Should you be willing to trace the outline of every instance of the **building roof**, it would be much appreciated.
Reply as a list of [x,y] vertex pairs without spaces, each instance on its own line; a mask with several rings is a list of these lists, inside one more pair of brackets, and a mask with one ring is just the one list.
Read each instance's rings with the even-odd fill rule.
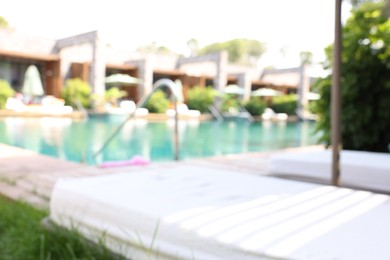
[[296,87],[299,85],[301,78],[301,67],[296,67],[298,68],[280,69],[264,70],[262,75],[260,78],[262,81],[270,83],[274,85]]
[[49,54],[45,54],[27,53],[18,52],[14,51],[2,50],[0,48],[0,56],[10,57],[14,58],[18,58],[34,60],[43,61],[57,61],[60,59],[58,55]]

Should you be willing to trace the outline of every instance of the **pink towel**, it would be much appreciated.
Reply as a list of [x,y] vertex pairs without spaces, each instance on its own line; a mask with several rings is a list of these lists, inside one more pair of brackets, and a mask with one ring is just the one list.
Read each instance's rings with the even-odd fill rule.
[[139,155],[134,155],[130,160],[114,161],[104,162],[99,165],[102,168],[119,167],[123,166],[136,165],[145,165],[149,164],[149,160],[146,159]]

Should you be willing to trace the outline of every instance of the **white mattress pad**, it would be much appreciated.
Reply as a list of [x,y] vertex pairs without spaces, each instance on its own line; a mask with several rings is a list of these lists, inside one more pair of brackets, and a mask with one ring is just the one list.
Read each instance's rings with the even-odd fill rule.
[[[375,190],[390,193],[390,153],[380,153],[344,150],[340,154],[340,178],[343,185]],[[330,183],[332,171],[331,170],[332,154],[330,150],[322,151],[285,152],[273,155],[270,160],[268,171],[270,175],[281,175],[293,177],[304,177],[311,178]]]
[[60,226],[67,228],[76,228],[88,238],[96,242],[104,238],[109,247],[114,251],[133,259],[277,259],[389,259],[390,255],[389,241],[390,237],[390,196],[368,192],[269,177],[261,177],[199,166],[178,165],[174,167],[143,169],[135,173],[126,173],[96,177],[74,178],[65,178],[58,181],[54,189],[51,200],[50,219]]

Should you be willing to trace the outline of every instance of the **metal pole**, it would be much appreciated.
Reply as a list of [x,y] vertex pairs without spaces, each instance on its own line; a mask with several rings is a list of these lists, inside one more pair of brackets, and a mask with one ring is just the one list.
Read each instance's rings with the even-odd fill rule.
[[339,186],[340,182],[340,152],[342,149],[341,130],[340,125],[341,103],[341,61],[342,37],[341,14],[341,10],[342,0],[335,0],[335,34],[333,56],[334,63],[333,66],[332,87],[331,92],[331,132],[332,154],[332,185]]
[[[172,94],[173,101],[174,103],[175,113],[174,140],[173,138],[174,144],[174,160],[179,160],[179,156],[178,133],[178,123],[177,102],[177,98],[175,95],[176,88],[176,84],[172,80],[168,79],[160,79],[154,83],[152,92],[146,95],[137,103],[136,108],[143,107],[149,99],[154,92],[158,89],[165,86],[165,87],[169,88]],[[94,159],[101,153],[121,130],[123,128],[127,121],[131,119],[135,114],[134,110],[128,117],[114,132],[104,143],[103,146],[91,157]]]

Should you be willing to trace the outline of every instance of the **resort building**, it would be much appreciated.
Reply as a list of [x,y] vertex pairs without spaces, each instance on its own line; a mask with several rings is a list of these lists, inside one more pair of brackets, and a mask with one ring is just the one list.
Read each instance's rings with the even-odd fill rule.
[[98,31],[94,31],[58,40],[47,39],[21,34],[12,29],[0,29],[0,78],[7,80],[16,91],[20,91],[22,86],[24,73],[29,65],[36,65],[40,72],[45,94],[59,97],[63,86],[66,80],[72,78],[79,78],[89,83],[92,87],[92,91],[97,94],[102,94],[105,89],[105,77],[118,72],[142,79],[142,83],[134,86],[122,86],[128,93],[128,98],[136,102],[143,96],[152,91],[153,83],[162,78],[168,78],[173,80],[180,79],[183,85],[184,99],[188,89],[197,86],[203,87],[212,86],[216,89],[221,90],[228,85],[234,84],[244,89],[243,99],[249,99],[251,91],[261,88],[271,88],[286,93],[299,93],[301,105],[305,103],[305,94],[310,90],[310,79],[304,67],[285,70],[268,70],[262,71],[253,67],[241,66],[228,63],[228,53],[222,52],[208,55],[182,58],[174,55],[158,55],[119,51],[109,46]]

